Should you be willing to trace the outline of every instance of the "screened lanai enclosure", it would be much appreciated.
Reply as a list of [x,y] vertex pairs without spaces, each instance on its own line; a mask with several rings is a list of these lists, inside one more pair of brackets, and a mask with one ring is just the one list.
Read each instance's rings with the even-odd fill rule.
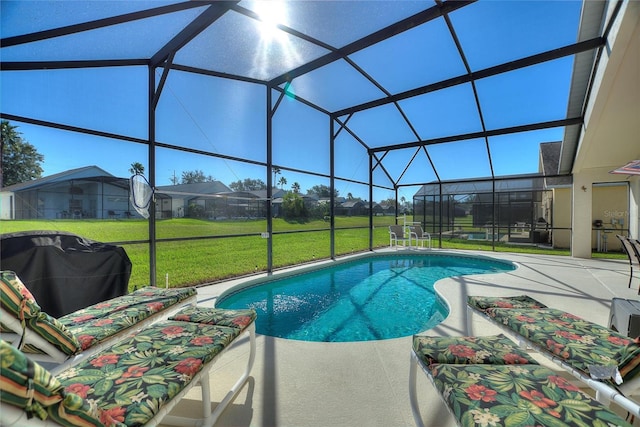
[[[435,248],[455,239],[569,248],[571,244],[571,172],[597,65],[607,45],[607,36],[625,2],[569,1],[1,1],[1,116],[18,138],[34,146],[41,158],[41,173],[1,185],[1,218],[9,229],[58,229],[125,246],[137,271],[154,283],[193,284],[361,251],[389,245],[388,224],[419,222],[430,234]],[[146,219],[135,209],[128,180],[135,172],[143,175],[154,192]],[[628,220],[609,224],[611,232],[628,232]],[[628,187],[626,192],[614,202],[628,212]],[[8,146],[3,133],[3,160]]]

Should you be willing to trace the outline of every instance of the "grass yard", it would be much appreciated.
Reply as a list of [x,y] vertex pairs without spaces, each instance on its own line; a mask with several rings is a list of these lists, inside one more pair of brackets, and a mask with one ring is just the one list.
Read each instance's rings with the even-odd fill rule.
[[[171,286],[185,286],[212,282],[267,270],[267,240],[260,236],[266,229],[266,220],[209,221],[184,218],[157,221],[156,283],[162,287],[167,279]],[[97,241],[115,243],[124,247],[133,265],[129,288],[140,287],[149,283],[149,267],[148,222],[144,220],[20,220],[0,222],[2,233],[35,230],[48,230],[65,231]],[[277,218],[273,220],[274,233],[272,246],[273,266],[277,268],[323,259],[330,258],[330,223],[322,220],[300,223],[291,223]],[[369,244],[368,217],[338,217],[335,221],[337,227],[335,234],[335,248],[336,256],[368,250]],[[569,250],[550,249],[524,245],[511,245],[500,242],[495,245],[495,252],[513,252],[560,255],[570,255]],[[394,217],[374,217],[373,247],[386,247],[389,243],[388,225],[394,222]],[[441,241],[443,249],[492,250],[492,243],[487,241],[455,239]],[[593,253],[594,257],[627,259],[623,253]],[[434,240],[433,247],[439,247],[440,242]]]
[[[266,229],[266,220],[209,221],[180,218],[158,221],[156,227],[157,242],[156,251],[156,284],[163,285],[168,278],[170,286],[182,286],[206,283],[266,270],[267,264],[267,240],[260,236]],[[21,220],[0,222],[2,233],[36,230],[64,231],[102,242],[116,243],[124,248],[133,265],[129,288],[140,287],[149,283],[148,221],[133,220]],[[330,238],[329,223],[322,220],[305,223],[290,223],[280,219],[273,219],[273,264],[275,268],[298,264],[330,257]],[[335,251],[339,255],[367,250],[369,246],[368,228],[336,229]],[[393,217],[375,217],[374,246],[387,246],[389,241],[387,225],[393,222]],[[369,219],[360,217],[344,217],[336,220],[337,227],[366,227]],[[189,240],[161,240],[185,238]],[[141,243],[124,243],[137,240]]]

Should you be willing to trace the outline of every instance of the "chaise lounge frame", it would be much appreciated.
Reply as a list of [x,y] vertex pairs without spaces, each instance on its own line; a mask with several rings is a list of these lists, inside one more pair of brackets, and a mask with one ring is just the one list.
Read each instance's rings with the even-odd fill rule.
[[[202,425],[206,427],[213,426],[226,408],[236,396],[249,377],[255,361],[256,348],[255,321],[242,333],[249,335],[250,347],[250,351],[245,369],[242,374],[213,411],[211,411],[210,382],[209,374],[215,363],[221,356],[227,352],[231,345],[226,348],[196,376],[192,382],[195,386],[199,383],[201,387],[202,417]],[[154,418],[156,418],[164,424],[175,426],[193,425],[192,420],[188,418],[162,414],[168,414],[189,391],[191,386],[183,391],[173,399],[175,403]],[[234,340],[235,341],[241,338],[242,334]]]
[[1,332],[1,338],[11,343],[15,343],[21,340],[23,345],[29,344],[37,347],[43,351],[43,353],[28,353],[29,357],[35,361],[59,365],[50,370],[54,373],[74,365],[78,363],[85,358],[97,353],[110,346],[117,341],[133,335],[139,331],[176,313],[187,306],[195,305],[197,301],[197,296],[193,296],[162,311],[154,314],[139,322],[134,326],[122,331],[108,339],[76,354],[70,356],[65,353],[29,328],[24,329],[24,336],[22,336],[22,327],[19,320],[14,317],[3,308],[0,308],[0,317],[2,320],[2,324],[12,330],[12,333],[6,332]]
[[[159,424],[177,426],[196,426],[213,427],[226,408],[236,396],[249,377],[255,361],[256,349],[255,321],[252,321],[248,326],[194,376],[188,385],[161,408],[149,422],[145,423],[145,427],[153,427]],[[245,335],[248,335],[250,348],[246,365],[244,371],[212,412],[211,408],[210,373],[215,364],[228,350],[239,342]],[[23,409],[0,402],[0,424],[8,427],[26,425],[37,427],[46,426],[60,426],[56,422],[32,418],[27,420],[27,416]],[[188,418],[169,414],[191,390],[198,385],[201,387],[201,399],[202,407],[201,418]],[[152,327],[162,327],[162,321],[151,326]]]
[[[469,425],[468,410],[463,409],[460,414],[460,408],[451,404],[437,385],[432,369],[451,369],[459,371],[469,371],[469,376],[475,367],[487,367],[492,371],[505,374],[511,371],[511,375],[521,376],[520,369],[534,369],[543,377],[547,375],[544,371],[553,374],[551,370],[540,365],[534,360],[503,335],[484,337],[431,337],[415,335],[411,352],[409,378],[409,385],[410,403],[415,424],[419,427],[424,427],[419,407],[417,391],[417,373],[419,367],[437,391],[448,410],[460,426]],[[473,360],[465,353],[447,355],[437,354],[442,350],[429,348],[427,354],[422,354],[422,350],[416,348],[416,339],[426,339],[436,341],[443,339],[450,343],[452,339],[456,341],[456,346],[463,346],[478,339],[479,344],[478,349],[484,352],[487,360]],[[518,356],[509,360],[501,359],[501,351]],[[597,400],[591,404],[597,412],[600,404],[604,408],[605,404]],[[491,399],[498,406],[506,406],[498,399]],[[449,386],[453,389],[457,389],[457,383],[450,383]],[[620,423],[628,424],[620,419]],[[578,426],[585,422],[577,422]],[[577,392],[588,398],[584,393]],[[436,354],[430,353],[434,349]],[[486,339],[486,342],[479,342]],[[485,405],[492,405],[492,402]]]
[[552,353],[546,348],[537,343],[532,341],[521,335],[505,325],[495,321],[484,312],[467,305],[467,333],[473,336],[473,320],[472,316],[476,314],[487,320],[517,341],[520,347],[533,349],[539,354],[557,365],[587,386],[595,391],[597,401],[609,406],[612,401],[636,417],[640,417],[640,403],[629,398],[625,395],[631,394],[640,388],[640,375],[623,383],[616,388],[604,382],[593,378],[587,373],[577,369],[565,360]]
[[[47,364],[53,374],[74,365],[86,358],[103,350],[118,341],[134,335],[139,331],[155,323],[168,318],[188,306],[195,306],[197,302],[197,291],[192,294],[156,312],[149,314],[129,327],[118,331],[111,336],[71,355],[67,354],[51,342],[30,328],[27,322],[24,328],[20,320],[12,313],[0,306],[0,321],[7,330],[0,332],[0,338],[21,349],[26,345],[31,345],[38,348],[42,352],[27,352],[31,360]],[[117,297],[96,305],[117,301],[122,297]],[[118,315],[117,310],[113,315]],[[161,288],[153,288],[157,291]],[[50,365],[58,365],[53,367]]]

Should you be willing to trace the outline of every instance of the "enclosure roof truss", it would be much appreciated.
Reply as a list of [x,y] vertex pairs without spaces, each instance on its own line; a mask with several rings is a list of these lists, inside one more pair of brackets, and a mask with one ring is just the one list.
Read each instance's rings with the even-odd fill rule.
[[[486,108],[486,88],[480,88],[480,84],[538,66],[589,53],[595,60],[572,65],[592,69],[598,53],[606,45],[606,35],[598,28],[576,34],[573,40],[545,49],[537,47],[519,50],[517,41],[512,48],[514,59],[478,66],[480,55],[472,49],[495,52],[502,48],[487,42],[471,43],[472,25],[499,26],[503,24],[485,19],[480,23],[473,20],[475,9],[487,6],[473,0],[447,1],[435,0],[433,4],[414,2],[291,2],[286,4],[300,17],[299,21],[276,24],[277,30],[314,53],[281,72],[261,76],[249,69],[216,66],[212,61],[203,65],[192,59],[191,45],[211,29],[228,28],[227,19],[242,25],[232,37],[242,37],[241,31],[264,19],[255,3],[243,1],[204,1],[170,2],[161,6],[119,13],[115,4],[111,15],[58,26],[43,24],[41,29],[19,34],[2,34],[0,41],[2,58],[1,71],[49,70],[106,67],[146,67],[164,69],[152,104],[156,105],[168,73],[173,70],[263,85],[281,96],[292,95],[290,87],[300,79],[314,80],[316,73],[338,64],[354,72],[358,84],[367,89],[366,96],[354,96],[329,89],[326,100],[296,93],[295,99],[327,115],[339,125],[336,134],[347,134],[373,157],[373,167],[381,170],[393,187],[435,181],[444,182],[452,179],[431,152],[431,147],[445,144],[478,141],[486,152],[487,174],[468,178],[496,178],[505,174],[497,171],[491,138],[557,128],[576,129],[583,124],[584,112],[564,106],[565,116],[544,120],[532,120],[500,126],[492,124],[500,122]],[[154,32],[144,33],[149,46],[159,46],[146,55],[119,57],[116,51],[112,57],[89,59],[67,53],[65,59],[32,58],[28,48],[53,40],[97,33],[106,37],[127,25],[144,27],[145,22],[156,19],[179,17],[186,13],[193,14],[171,37],[163,37],[163,27],[155,27]],[[432,81],[426,80],[421,83],[414,73],[407,69],[407,74],[418,83],[403,89],[397,79],[388,81],[376,66],[384,66],[386,62],[371,59],[383,44],[397,41],[401,37],[411,45],[410,54],[420,56],[422,50],[446,46],[451,48],[450,60],[459,63],[458,72]],[[419,122],[426,117],[413,111],[409,102],[457,88],[468,88],[478,124],[475,130],[434,135]],[[404,128],[403,136],[393,141],[373,141],[366,128],[352,123],[360,114],[387,108]],[[2,117],[80,132],[145,143],[146,139],[114,134],[13,114],[3,105]],[[385,163],[387,153],[409,149],[405,165],[391,171]],[[410,176],[410,166],[418,161],[431,170],[431,175],[420,180]],[[420,38],[419,34],[426,29],[441,31],[436,39]],[[339,37],[321,29],[322,25],[335,21]],[[493,4],[499,11],[517,7],[511,2]],[[353,27],[351,32],[337,26],[345,21]],[[385,22],[384,13],[391,15],[395,7],[394,20]],[[445,111],[441,113],[456,119],[457,111]],[[586,1],[582,10],[596,7]],[[228,46],[212,46],[212,50],[232,48]],[[3,7],[9,8],[15,2],[3,2]],[[379,7],[379,15],[367,10]],[[524,27],[529,16],[521,16]],[[588,96],[585,89],[582,100]]]

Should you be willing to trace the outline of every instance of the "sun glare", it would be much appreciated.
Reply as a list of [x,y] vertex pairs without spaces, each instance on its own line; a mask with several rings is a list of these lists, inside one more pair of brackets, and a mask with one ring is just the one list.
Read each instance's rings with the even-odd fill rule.
[[287,3],[279,0],[259,0],[250,3],[247,7],[255,12],[258,16],[257,27],[260,39],[255,49],[256,53],[253,60],[252,74],[265,78],[269,76],[278,75],[287,69],[298,65],[303,62],[296,50],[296,45],[288,35],[288,33],[279,28],[278,25],[289,25]]
[[277,25],[283,23],[286,19],[286,7],[283,1],[263,0],[255,3],[254,11],[260,16],[260,29],[262,37],[267,40],[271,40],[284,37],[285,33],[278,29]]

